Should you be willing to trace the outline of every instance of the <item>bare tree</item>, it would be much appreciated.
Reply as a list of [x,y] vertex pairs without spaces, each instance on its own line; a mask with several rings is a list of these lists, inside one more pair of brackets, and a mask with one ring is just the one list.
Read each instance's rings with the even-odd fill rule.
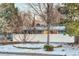
[[33,3],[31,4],[27,4],[32,8],[30,9],[34,12],[31,13],[34,13],[38,16],[44,21],[47,23],[47,32],[48,30],[47,37],[47,43],[49,46],[49,38],[50,28],[50,24],[55,24],[59,23],[62,16],[61,15],[58,11],[56,11],[58,10],[53,7],[53,3],[40,3],[42,4],[38,3],[34,4]]
[[47,43],[49,46],[49,35],[50,29],[50,25],[51,15],[52,17],[51,13],[53,9],[53,4],[47,4],[49,3],[45,4],[41,4],[40,3],[36,4],[29,4],[30,7],[34,10],[36,14],[42,18],[47,24],[47,31],[48,29],[47,38]]
[[[26,12],[20,12],[19,16],[20,16],[21,21],[22,19],[23,26],[22,24],[23,28],[22,26],[23,30],[30,30],[31,30],[32,24],[32,19],[31,12],[29,10],[26,14]],[[23,31],[24,36],[23,40],[24,42],[29,39],[28,35],[30,34],[28,33],[29,34],[26,33]]]

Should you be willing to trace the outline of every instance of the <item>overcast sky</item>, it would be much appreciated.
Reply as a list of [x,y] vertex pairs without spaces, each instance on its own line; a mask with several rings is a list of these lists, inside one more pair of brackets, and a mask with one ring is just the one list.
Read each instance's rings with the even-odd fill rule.
[[21,11],[24,11],[29,10],[29,9],[26,4],[22,3],[15,3],[15,6],[19,8],[18,9]]
[[[18,9],[21,11],[24,11],[31,10],[26,4],[28,3],[24,4],[26,3],[15,3],[15,6],[19,8]],[[57,5],[57,3],[54,3],[54,5]]]

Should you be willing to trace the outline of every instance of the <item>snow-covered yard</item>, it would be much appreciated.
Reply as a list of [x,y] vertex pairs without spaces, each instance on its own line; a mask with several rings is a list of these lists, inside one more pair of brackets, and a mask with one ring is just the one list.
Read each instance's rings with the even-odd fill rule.
[[[54,51],[46,51],[43,49],[43,45],[45,44],[21,44],[18,46],[26,47],[26,46],[29,47],[41,47],[41,49],[23,49],[14,47],[14,45],[1,45],[0,48],[0,52],[3,53],[1,52],[5,53],[3,52],[11,53],[15,53],[16,56],[16,53],[21,54],[25,53],[23,54],[28,55],[29,53],[31,54],[35,54],[39,55],[37,54],[47,55],[45,54],[50,55],[62,55],[66,56],[64,55],[69,56],[79,56],[79,48],[75,47],[72,47],[68,45],[64,44],[63,43],[63,47],[58,48],[54,48]],[[55,46],[59,45],[60,44],[55,45],[57,44],[51,44]],[[15,45],[17,46],[19,45]],[[8,54],[7,53],[7,55],[8,55]]]

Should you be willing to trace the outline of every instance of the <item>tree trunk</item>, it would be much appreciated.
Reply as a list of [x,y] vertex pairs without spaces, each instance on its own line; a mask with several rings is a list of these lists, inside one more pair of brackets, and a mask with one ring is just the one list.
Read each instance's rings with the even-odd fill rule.
[[47,43],[49,46],[50,34],[50,25],[48,23],[47,28],[47,32],[48,30],[47,35]]
[[47,35],[47,45],[49,45],[50,35],[49,36],[50,32],[50,5],[51,4],[47,3],[47,32],[48,30]]
[[7,38],[7,33],[4,33],[4,42],[6,43],[8,39]]
[[79,36],[75,36],[75,43],[78,44],[79,44]]

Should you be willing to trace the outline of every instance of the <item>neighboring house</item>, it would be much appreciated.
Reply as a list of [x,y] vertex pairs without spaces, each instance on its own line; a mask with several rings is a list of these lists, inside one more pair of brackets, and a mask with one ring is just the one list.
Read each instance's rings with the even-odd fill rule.
[[[41,25],[40,25],[33,27],[24,29],[24,31],[26,31],[28,33],[32,33],[33,31],[34,30],[35,30],[35,34],[43,34],[46,30],[47,32],[47,26]],[[65,30],[65,26],[55,26],[51,25],[50,28],[50,33],[53,34],[61,34],[62,33],[63,34]],[[34,33],[33,32],[33,34],[34,34]]]

